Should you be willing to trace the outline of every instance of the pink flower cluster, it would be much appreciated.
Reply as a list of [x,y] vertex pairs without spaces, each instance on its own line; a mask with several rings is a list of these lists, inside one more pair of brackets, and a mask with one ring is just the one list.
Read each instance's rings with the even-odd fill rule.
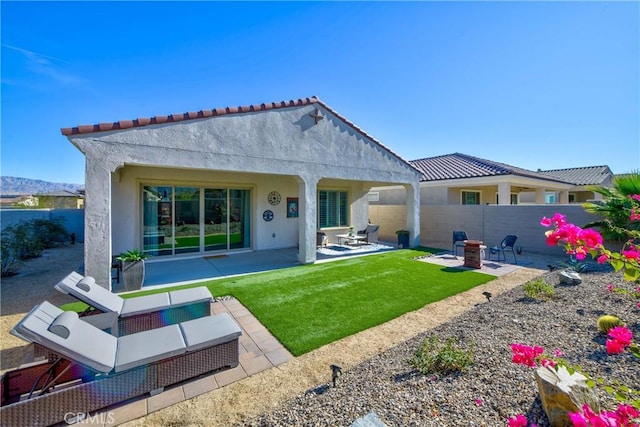
[[640,414],[636,409],[629,405],[620,404],[615,411],[603,411],[597,414],[585,403],[580,412],[569,413],[569,417],[574,427],[639,427],[637,420]]
[[[508,426],[509,427],[527,427],[528,423],[527,419],[524,415],[520,414],[517,415],[507,420]],[[532,423],[531,427],[537,427],[537,425]]]
[[[544,352],[544,348],[537,346],[528,346],[524,344],[513,343],[511,344],[512,354],[512,363],[521,364],[533,368],[537,367],[537,363],[544,367],[553,367],[557,364],[553,360],[543,356]],[[556,350],[554,354],[561,354],[561,350]]]
[[608,331],[608,335],[611,339],[607,339],[606,344],[607,354],[618,354],[623,353],[625,349],[631,345],[633,339],[633,335],[631,331],[625,327],[617,326]]
[[[546,227],[553,226],[554,230],[550,230],[545,233],[547,244],[551,246],[555,246],[559,244],[564,244],[567,254],[575,255],[577,260],[583,260],[590,250],[597,250],[601,249],[603,240],[601,234],[592,229],[583,229],[566,221],[566,216],[556,212],[552,218],[543,217],[540,223]],[[602,262],[606,262],[605,258]]]

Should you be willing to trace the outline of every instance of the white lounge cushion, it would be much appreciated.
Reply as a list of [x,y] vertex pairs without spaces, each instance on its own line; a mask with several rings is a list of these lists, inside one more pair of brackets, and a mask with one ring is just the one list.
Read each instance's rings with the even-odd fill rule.
[[117,351],[115,367],[115,372],[120,372],[178,355],[186,352],[186,346],[182,334],[178,325],[172,325],[164,327],[141,332],[117,338]]
[[[117,345],[117,338],[86,323],[78,320],[77,314],[68,314],[49,302],[45,301],[33,308],[14,328],[16,335],[37,343],[72,360],[87,366],[99,372],[107,373],[114,369]],[[66,329],[69,333],[62,332]],[[50,328],[57,332],[52,332]]]
[[170,307],[169,294],[165,292],[166,293],[161,293],[123,299],[124,301],[120,316],[124,317],[141,314],[160,311]]
[[223,313],[213,316],[207,316],[196,319],[183,322],[179,324],[186,344],[187,351],[195,351],[204,348],[213,346],[231,341],[239,337],[242,333],[241,329],[228,313]]
[[103,312],[111,312],[121,313],[124,303],[123,298],[111,292],[107,289],[95,283],[95,279],[90,276],[84,277],[78,273],[72,272],[56,285],[55,288],[63,293],[71,295],[78,299],[87,303]]
[[177,290],[169,292],[169,298],[171,307],[176,307],[190,304],[198,302],[202,302],[206,301],[213,302],[213,297],[209,289],[203,286],[191,288]]

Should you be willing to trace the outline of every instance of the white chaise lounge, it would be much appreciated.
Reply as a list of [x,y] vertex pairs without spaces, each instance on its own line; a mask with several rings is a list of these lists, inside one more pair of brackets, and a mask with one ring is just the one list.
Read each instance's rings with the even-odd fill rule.
[[182,322],[188,320],[210,315],[213,297],[208,289],[204,286],[184,289],[131,298],[124,298],[95,283],[94,279],[89,276],[83,276],[76,272],[71,272],[54,287],[61,292],[72,296],[84,302],[99,312],[107,314],[103,316],[87,316],[83,319],[103,329],[110,329],[112,334],[116,336],[121,336]]

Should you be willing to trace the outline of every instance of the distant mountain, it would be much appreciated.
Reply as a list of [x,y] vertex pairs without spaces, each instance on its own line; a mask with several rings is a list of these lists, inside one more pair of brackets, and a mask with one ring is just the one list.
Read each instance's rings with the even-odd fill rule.
[[17,177],[1,176],[0,179],[0,195],[23,195],[42,194],[53,193],[59,191],[68,191],[75,192],[81,189],[84,189],[84,185],[79,184],[61,183],[57,183],[26,178]]

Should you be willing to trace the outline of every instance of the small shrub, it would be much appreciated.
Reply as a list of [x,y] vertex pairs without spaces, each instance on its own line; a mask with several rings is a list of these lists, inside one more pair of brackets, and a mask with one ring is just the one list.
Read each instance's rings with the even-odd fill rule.
[[617,326],[624,326],[624,322],[616,316],[612,315],[602,315],[597,321],[597,325],[598,331],[604,334],[607,334],[609,330]]
[[448,339],[443,345],[435,335],[432,335],[424,340],[421,345],[407,362],[414,368],[423,374],[437,373],[446,374],[456,372],[463,372],[473,365],[474,354],[472,341],[466,348],[458,345],[453,337]]
[[555,290],[553,286],[548,284],[541,278],[537,278],[537,279],[530,281],[525,284],[523,289],[526,295],[534,299],[547,301],[552,299],[555,293]]
[[41,219],[34,219],[29,221],[22,221],[11,226],[6,227],[2,232],[0,238],[2,243],[0,247],[0,260],[2,277],[5,277],[16,273],[15,269],[19,260],[23,260],[38,257],[44,249],[54,247],[60,243],[66,241],[68,234],[64,226],[58,221],[53,221]]

